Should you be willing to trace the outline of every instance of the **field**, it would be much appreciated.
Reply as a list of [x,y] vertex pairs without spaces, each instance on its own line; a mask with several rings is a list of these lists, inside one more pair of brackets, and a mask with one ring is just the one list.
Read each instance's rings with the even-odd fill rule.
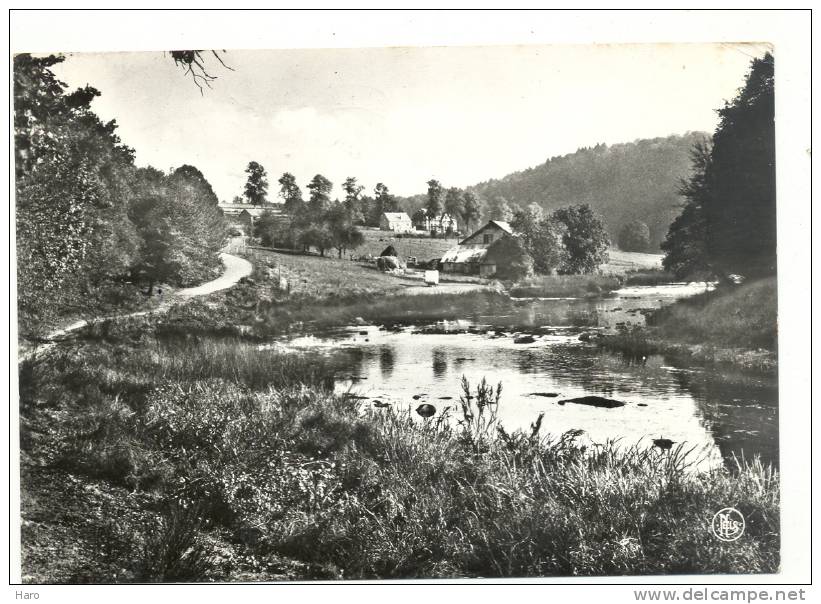
[[412,256],[422,261],[440,258],[446,251],[457,245],[460,239],[454,238],[445,239],[425,237],[412,237],[405,235],[397,237],[392,233],[380,230],[362,229],[366,242],[352,253],[357,256],[363,256],[367,255],[378,256],[388,245],[392,245],[397,251],[401,258],[406,259]]
[[291,294],[323,298],[330,294],[343,295],[365,295],[378,292],[398,292],[414,282],[380,271],[373,265],[329,256],[323,257],[313,255],[291,254],[275,252],[259,248],[249,248],[248,256],[255,265],[264,265],[275,271],[275,274],[287,280]]
[[633,252],[627,252],[612,248],[608,252],[610,257],[608,263],[601,266],[601,271],[606,274],[624,274],[631,271],[648,270],[661,270],[662,254],[652,254]]

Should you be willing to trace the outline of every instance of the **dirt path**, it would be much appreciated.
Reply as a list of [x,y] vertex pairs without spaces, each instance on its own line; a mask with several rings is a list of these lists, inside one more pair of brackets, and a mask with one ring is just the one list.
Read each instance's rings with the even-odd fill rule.
[[[94,319],[90,322],[96,322],[116,318],[128,318],[166,312],[175,302],[189,300],[195,297],[206,295],[232,287],[242,278],[251,274],[253,267],[251,263],[244,259],[227,253],[220,253],[220,257],[226,267],[224,273],[218,278],[195,287],[187,288],[176,291],[155,308],[130,313],[114,315]],[[50,333],[45,337],[46,343],[18,355],[18,364],[53,347],[63,338],[72,332],[82,328],[89,324],[89,320],[80,320],[65,327]]]

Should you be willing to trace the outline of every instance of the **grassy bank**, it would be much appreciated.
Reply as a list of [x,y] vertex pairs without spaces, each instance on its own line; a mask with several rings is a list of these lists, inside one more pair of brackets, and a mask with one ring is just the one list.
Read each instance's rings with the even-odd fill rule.
[[730,364],[746,369],[773,372],[777,370],[777,281],[775,277],[736,286],[724,286],[703,294],[683,299],[648,316],[648,328],[605,337],[600,340],[603,345],[640,356],[655,353],[671,354],[684,361],[703,363]]
[[536,297],[553,298],[576,298],[590,296],[597,296],[619,288],[623,283],[623,278],[615,275],[545,275],[543,276],[536,276],[512,287],[510,292],[513,297],[520,298]]
[[[242,340],[159,339],[138,331],[114,344],[101,339],[56,350],[21,367],[23,574],[32,582],[243,580],[635,574],[775,572],[779,566],[778,475],[755,462],[701,476],[690,473],[685,450],[620,449],[612,442],[586,450],[576,445],[573,432],[552,440],[541,437],[537,417],[531,430],[512,434],[497,430],[494,411],[505,397],[486,385],[466,387],[460,424],[369,407],[323,388],[331,370],[319,357],[294,359],[260,351]],[[748,519],[742,540],[727,544],[714,539],[706,526],[715,511],[731,504]]]

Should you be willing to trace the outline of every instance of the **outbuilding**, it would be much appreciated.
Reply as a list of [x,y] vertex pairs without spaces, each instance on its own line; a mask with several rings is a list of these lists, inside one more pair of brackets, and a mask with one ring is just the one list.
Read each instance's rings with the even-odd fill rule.
[[507,222],[499,221],[490,221],[463,240],[456,246],[447,251],[443,256],[440,264],[442,272],[449,273],[470,274],[491,277],[497,270],[498,259],[492,254],[488,256],[489,250],[493,244],[503,238],[515,236],[511,227]]

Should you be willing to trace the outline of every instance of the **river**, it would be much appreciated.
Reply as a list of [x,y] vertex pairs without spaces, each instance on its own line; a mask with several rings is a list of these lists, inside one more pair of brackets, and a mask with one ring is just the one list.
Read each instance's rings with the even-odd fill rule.
[[[699,469],[732,462],[733,456],[760,456],[765,463],[778,464],[777,380],[774,376],[742,374],[702,367],[680,367],[660,355],[637,359],[609,352],[579,338],[584,333],[622,329],[644,324],[644,312],[706,289],[704,284],[624,288],[607,297],[588,299],[514,299],[502,304],[483,301],[482,296],[468,296],[464,319],[413,324],[361,325],[282,339],[269,346],[285,351],[324,351],[339,369],[335,388],[360,397],[363,405],[390,405],[394,408],[414,407],[429,402],[441,414],[448,406],[457,411],[462,375],[474,385],[484,378],[493,384],[503,383],[498,417],[507,430],[526,429],[543,412],[542,433],[557,436],[571,429],[584,431],[581,440],[591,444],[615,439],[623,446],[653,446],[653,439],[667,439],[684,444]],[[604,408],[563,401],[586,396],[599,396],[625,403],[622,407]]]

